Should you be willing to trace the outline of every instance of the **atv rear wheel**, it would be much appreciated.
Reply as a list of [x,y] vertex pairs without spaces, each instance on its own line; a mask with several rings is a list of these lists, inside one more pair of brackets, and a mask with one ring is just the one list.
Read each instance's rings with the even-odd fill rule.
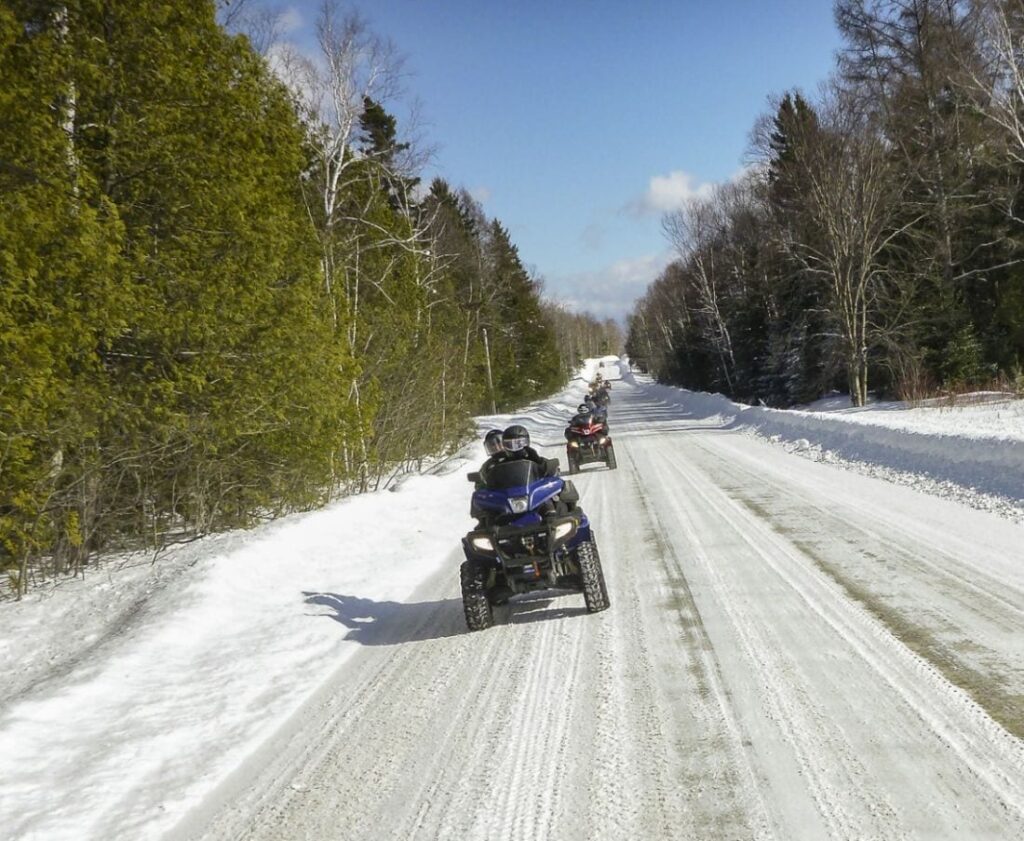
[[487,597],[486,588],[486,577],[484,571],[471,561],[465,561],[461,566],[461,580],[462,596],[465,618],[467,626],[470,631],[484,630],[492,626],[494,622],[492,606]]
[[603,571],[595,540],[592,538],[587,542],[580,544],[576,551],[577,560],[580,570],[584,599],[588,613],[595,613],[606,609],[610,606],[610,602],[603,574]]
[[616,469],[617,465],[614,449],[612,445],[609,445],[606,450],[606,462],[608,470],[612,470]]

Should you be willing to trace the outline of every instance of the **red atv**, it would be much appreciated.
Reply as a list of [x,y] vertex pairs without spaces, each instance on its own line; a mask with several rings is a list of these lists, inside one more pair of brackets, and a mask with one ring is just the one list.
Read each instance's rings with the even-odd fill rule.
[[567,461],[570,475],[579,473],[581,465],[596,462],[605,462],[609,470],[617,467],[612,441],[605,422],[599,419],[590,418],[585,423],[571,424],[566,432],[567,444]]

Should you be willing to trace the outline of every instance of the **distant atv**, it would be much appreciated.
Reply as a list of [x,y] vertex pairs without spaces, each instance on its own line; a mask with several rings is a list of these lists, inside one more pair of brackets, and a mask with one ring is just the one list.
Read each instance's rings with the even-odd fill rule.
[[567,431],[567,460],[570,474],[579,473],[581,465],[596,462],[604,462],[610,470],[616,469],[617,465],[613,444],[604,419],[591,417],[585,424],[572,424]]
[[593,613],[609,608],[609,599],[596,543],[588,518],[578,506],[578,493],[572,484],[557,476],[540,478],[536,463],[525,459],[495,464],[480,473],[470,473],[468,478],[479,485],[472,496],[471,513],[481,521],[481,526],[464,537],[467,559],[461,566],[462,597],[466,622],[470,630],[482,630],[493,625],[493,605],[505,603],[514,595],[543,589],[567,589],[582,592],[587,611]]

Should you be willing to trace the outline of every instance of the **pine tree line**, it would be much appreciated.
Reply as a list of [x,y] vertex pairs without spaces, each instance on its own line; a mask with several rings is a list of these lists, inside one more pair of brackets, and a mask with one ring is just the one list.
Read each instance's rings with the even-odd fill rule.
[[838,0],[834,13],[845,43],[833,75],[814,101],[796,91],[781,96],[774,111],[758,120],[752,133],[751,166],[743,176],[664,218],[664,229],[678,256],[637,303],[629,324],[627,351],[660,378],[696,389],[721,391],[736,398],[782,406],[810,401],[835,388],[846,391],[861,405],[870,389],[914,400],[937,391],[990,384],[1019,390],[1024,383],[1024,215],[1021,211],[1024,150],[1024,60],[1018,46],[1024,38],[1024,2],[1010,0]]
[[379,83],[356,85],[385,46],[358,18],[324,14],[320,32],[333,76],[290,87],[246,36],[229,34],[217,21],[213,0],[65,0],[7,0],[0,8],[0,463],[0,562],[16,595],[40,578],[80,570],[97,552],[166,544],[323,504],[338,494],[367,490],[453,446],[465,435],[473,412],[508,409],[556,388],[567,374],[550,317],[506,230],[467,196],[436,180],[424,197]]

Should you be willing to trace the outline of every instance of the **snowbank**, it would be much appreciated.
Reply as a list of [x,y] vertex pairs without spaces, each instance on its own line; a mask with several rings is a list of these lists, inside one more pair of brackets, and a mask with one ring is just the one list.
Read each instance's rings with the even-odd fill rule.
[[935,405],[912,408],[896,403],[878,404],[860,408],[834,409],[835,401],[826,404],[830,411],[780,410],[739,405],[718,394],[707,394],[654,384],[637,374],[637,379],[658,391],[662,399],[694,420],[710,421],[724,428],[746,430],[789,445],[799,451],[812,449],[849,460],[920,474],[941,482],[949,482],[981,492],[1024,502],[1024,401],[1007,399],[954,407]]
[[[285,518],[268,526],[193,544],[172,560],[181,574],[159,586],[127,580],[121,603],[137,607],[101,633],[106,643],[77,655],[35,649],[34,641],[72,599],[108,610],[121,583],[113,573],[104,598],[94,601],[89,580],[3,607],[0,617],[0,647],[6,649],[5,671],[38,673],[37,656],[55,657],[65,662],[55,675],[32,683],[0,711],[0,816],[4,838],[157,838],[294,712],[317,686],[360,647],[357,638],[361,624],[376,621],[435,570],[458,563],[458,536],[469,528],[467,483],[462,469],[444,476],[413,476],[398,493],[381,493],[352,498],[313,513]],[[68,646],[74,645],[75,627],[62,628]]]

